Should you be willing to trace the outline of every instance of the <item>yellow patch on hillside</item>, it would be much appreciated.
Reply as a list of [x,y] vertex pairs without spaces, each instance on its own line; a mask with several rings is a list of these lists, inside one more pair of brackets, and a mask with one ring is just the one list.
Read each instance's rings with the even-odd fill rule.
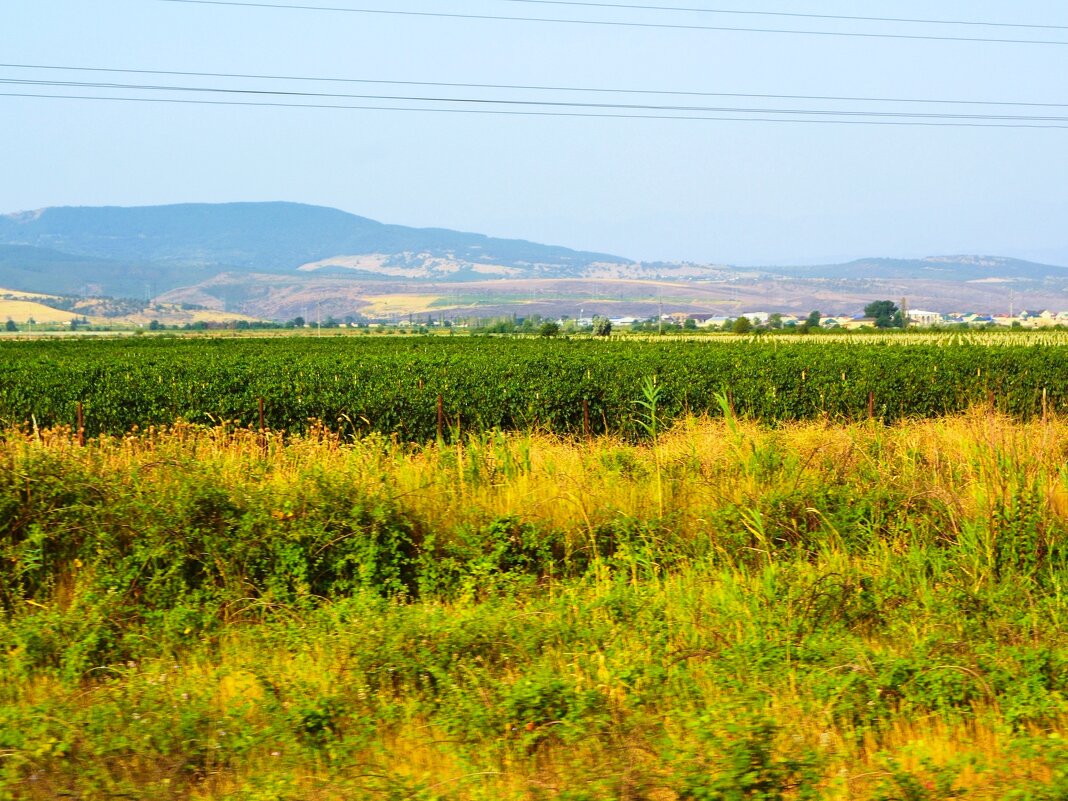
[[27,300],[0,300],[0,321],[12,320],[19,324],[26,324],[31,318],[37,323],[66,323],[80,316],[72,312],[52,308],[39,303]]
[[196,310],[192,311],[192,322],[221,322],[245,320],[250,322],[259,320],[260,318],[234,312],[229,312],[207,309],[205,310]]
[[390,314],[412,314],[443,310],[448,307],[433,305],[443,297],[440,295],[400,294],[393,294],[389,295],[377,295],[366,298],[370,305],[361,309],[362,313],[369,316],[386,316]]
[[227,312],[209,309],[197,310],[183,310],[176,306],[158,310],[150,308],[134,314],[125,315],[111,319],[116,322],[122,322],[140,325],[146,325],[155,320],[163,324],[170,325],[201,322],[210,323],[219,323],[239,321],[243,320],[251,322],[262,319],[235,312]]
[[7,289],[0,287],[0,299],[9,300],[53,299],[59,296],[42,293],[27,292],[16,290]]

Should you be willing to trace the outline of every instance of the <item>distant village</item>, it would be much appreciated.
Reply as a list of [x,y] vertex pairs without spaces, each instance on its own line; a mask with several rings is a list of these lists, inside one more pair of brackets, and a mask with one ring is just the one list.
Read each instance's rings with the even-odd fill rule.
[[[863,314],[851,315],[824,315],[816,310],[806,315],[782,312],[747,311],[732,315],[697,312],[667,312],[653,317],[619,316],[604,317],[585,315],[552,319],[536,315],[526,318],[514,315],[484,318],[466,316],[447,321],[428,317],[420,322],[421,315],[409,315],[409,323],[430,327],[451,326],[461,328],[475,328],[503,333],[531,329],[548,322],[564,332],[595,329],[606,321],[611,331],[688,330],[777,330],[812,329],[844,331],[881,328],[987,328],[1041,329],[1059,326],[1068,327],[1068,311],[1026,310],[1010,314],[986,314],[974,312],[942,312],[903,308],[884,300],[873,305],[886,304],[887,313],[880,317]],[[373,319],[358,324],[374,328],[399,326],[404,324],[396,315],[388,319]],[[348,321],[342,327],[355,327],[356,323]],[[298,318],[298,327],[305,324],[302,318]],[[329,325],[334,328],[337,324],[331,319]]]
[[[449,318],[446,312],[396,313],[380,317],[352,314],[338,320],[330,315],[312,320],[299,316],[284,322],[248,318],[226,319],[222,313],[187,304],[181,307],[186,319],[176,320],[177,310],[157,304],[134,314],[122,304],[115,309],[128,314],[115,318],[105,312],[105,320],[91,321],[82,314],[13,298],[8,306],[32,307],[33,317],[23,311],[18,321],[8,314],[6,323],[0,322],[0,330],[9,333],[68,329],[87,332],[117,330],[129,327],[153,331],[285,328],[391,330],[467,329],[485,333],[540,333],[548,335],[588,332],[598,333],[716,331],[740,333],[776,331],[848,331],[868,329],[1023,329],[1068,328],[1068,311],[1027,310],[1006,314],[987,314],[975,312],[940,312],[908,308],[903,298],[900,306],[890,301],[875,301],[867,306],[863,315],[824,315],[817,311],[803,314],[754,310],[728,315],[707,312],[673,311],[651,316],[595,316],[581,313],[576,317],[511,314],[494,316],[460,315]],[[211,315],[213,319],[196,319],[199,314]],[[163,319],[150,319],[155,311]]]
[[[908,327],[959,327],[963,326],[979,328],[1045,328],[1059,325],[1068,326],[1068,311],[1055,312],[1050,310],[1026,310],[1013,314],[985,314],[970,312],[943,313],[910,308],[905,314]],[[810,316],[760,311],[740,313],[731,317],[721,315],[676,313],[664,315],[665,321],[669,319],[675,323],[684,324],[687,319],[695,320],[695,328],[726,328],[739,317],[749,318],[754,325],[773,328],[792,328],[803,325]],[[819,328],[824,329],[852,330],[879,327],[877,318],[860,315],[828,315],[819,317]],[[639,321],[630,317],[612,318],[613,325],[624,327]]]
[[[729,316],[698,312],[673,312],[651,317],[619,316],[588,316],[552,318],[535,315],[524,317],[517,315],[486,317],[466,316],[450,319],[441,314],[435,316],[419,314],[392,315],[388,318],[353,318],[307,321],[301,316],[285,323],[237,323],[238,328],[250,327],[399,329],[412,328],[422,330],[452,328],[490,333],[593,333],[716,331],[743,333],[766,331],[847,331],[869,329],[1037,329],[1061,326],[1068,328],[1068,311],[1025,310],[1015,314],[945,313],[918,309],[902,312],[896,310],[893,317],[883,318],[861,315],[823,315],[818,312],[803,315],[763,311],[751,311]],[[196,327],[219,328],[235,327],[232,323],[213,323]]]
[[[853,330],[883,328],[1010,328],[1035,329],[1061,326],[1068,327],[1068,311],[1056,312],[1049,310],[1026,310],[1013,314],[985,314],[970,312],[945,313],[917,309],[909,310],[892,322],[865,315],[822,315],[817,312],[806,315],[760,311],[750,311],[728,316],[706,313],[673,312],[650,318],[623,316],[607,318],[612,328],[617,331],[643,330],[660,326],[693,330],[739,330],[738,321],[745,320],[744,330],[786,330],[817,327],[821,330]],[[580,329],[593,327],[598,318],[586,317],[570,320],[560,320],[561,324],[574,326]]]

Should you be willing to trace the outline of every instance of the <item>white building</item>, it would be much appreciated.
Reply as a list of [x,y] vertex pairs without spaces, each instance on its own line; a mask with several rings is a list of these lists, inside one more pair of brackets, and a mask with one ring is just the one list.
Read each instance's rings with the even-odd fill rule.
[[940,324],[943,320],[943,316],[941,313],[916,309],[909,309],[908,314],[909,322],[921,326],[930,326]]

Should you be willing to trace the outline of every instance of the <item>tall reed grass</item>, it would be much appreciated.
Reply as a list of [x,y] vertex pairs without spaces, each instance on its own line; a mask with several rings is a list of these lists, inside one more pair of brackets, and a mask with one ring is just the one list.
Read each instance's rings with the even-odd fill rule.
[[977,410],[960,417],[895,424],[764,426],[740,419],[686,419],[646,443],[490,432],[450,445],[412,445],[373,436],[349,444],[321,426],[303,437],[181,425],[77,444],[69,430],[8,430],[0,446],[0,798],[485,799],[1064,798],[1068,792],[1068,639],[1065,622],[1068,421],[1020,423]]

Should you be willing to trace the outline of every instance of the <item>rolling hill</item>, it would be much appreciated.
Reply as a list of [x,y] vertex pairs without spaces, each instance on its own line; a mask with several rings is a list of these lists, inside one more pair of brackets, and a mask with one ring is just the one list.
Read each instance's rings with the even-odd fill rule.
[[[195,283],[219,272],[293,273],[300,267],[396,277],[433,277],[457,279],[490,275],[532,275],[571,276],[595,264],[630,264],[621,257],[442,229],[388,225],[331,208],[279,202],[271,203],[190,204],[148,207],[60,207],[0,216],[0,244],[22,248],[0,255],[0,284],[22,289],[34,281],[22,274],[9,281],[8,272],[19,271],[67,283],[85,283],[90,273],[109,295],[137,284],[151,281],[158,292]],[[32,287],[56,291],[57,286]]]
[[386,224],[327,207],[275,202],[261,203],[191,204],[145,207],[58,207],[0,216],[0,286],[15,290],[77,296],[106,296],[200,306],[217,313],[281,319],[316,311],[340,318],[385,309],[398,316],[436,309],[459,315],[513,313],[535,310],[539,314],[609,313],[647,315],[660,311],[662,294],[668,294],[669,311],[724,313],[744,308],[853,313],[868,299],[907,297],[929,308],[994,310],[1013,302],[1039,307],[1068,308],[1068,268],[994,256],[938,256],[921,259],[870,258],[842,264],[734,269],[725,265],[632,261],[618,256],[437,228],[417,228]]
[[52,248],[20,244],[0,244],[0,286],[15,290],[65,295],[104,295],[118,297],[146,297],[160,291],[205,280],[216,274],[217,270],[205,265],[178,265],[145,260],[126,261],[60,251]]
[[899,280],[904,279],[970,282],[979,281],[1009,281],[1014,280],[1041,281],[1049,279],[1068,279],[1068,268],[1010,258],[991,256],[958,255],[954,256],[936,256],[919,259],[869,258],[856,260],[843,264],[763,268],[761,272],[796,278],[860,279],[880,278],[886,280]]

